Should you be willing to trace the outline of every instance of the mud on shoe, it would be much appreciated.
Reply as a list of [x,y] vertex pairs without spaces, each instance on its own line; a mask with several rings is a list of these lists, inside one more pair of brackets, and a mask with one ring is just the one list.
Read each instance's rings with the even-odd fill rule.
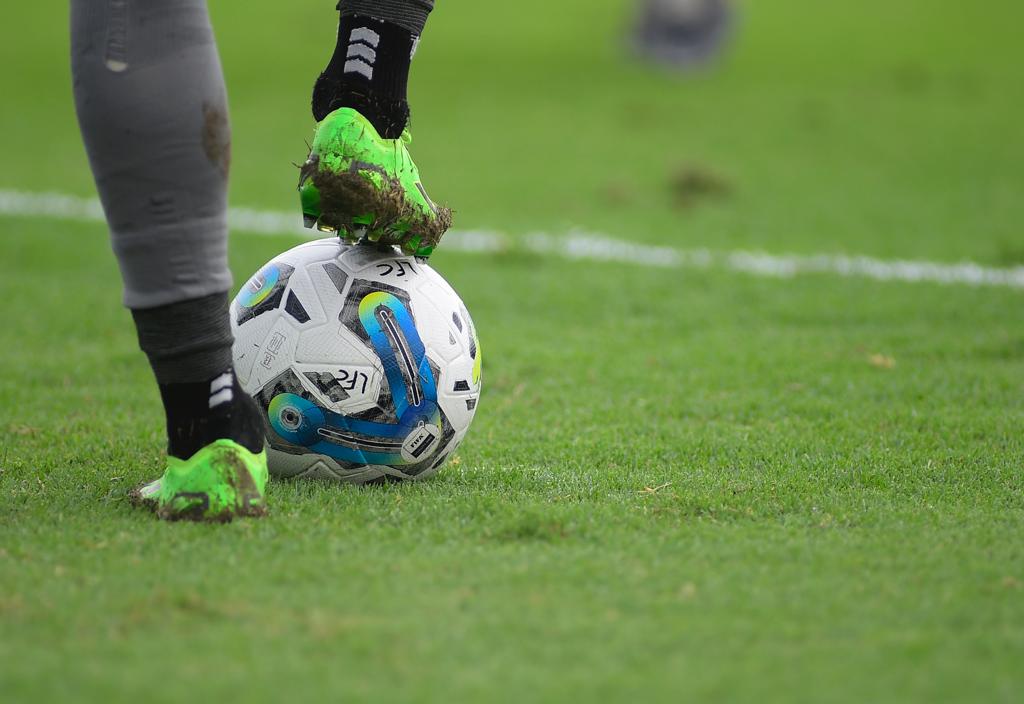
[[204,447],[187,460],[168,456],[168,465],[162,477],[131,492],[130,497],[133,503],[153,509],[159,518],[172,521],[183,520],[214,522],[228,522],[237,517],[259,517],[266,514],[265,490],[268,474],[265,450],[255,454],[232,440],[219,439]]
[[421,257],[429,257],[451,224],[451,211],[446,207],[435,205],[424,189],[418,171],[407,149],[412,137],[406,129],[400,139],[384,139],[364,116],[353,108],[338,108],[318,123],[308,158],[300,168],[299,191],[305,226],[339,234],[348,241],[367,239],[373,242],[399,246],[404,253]]

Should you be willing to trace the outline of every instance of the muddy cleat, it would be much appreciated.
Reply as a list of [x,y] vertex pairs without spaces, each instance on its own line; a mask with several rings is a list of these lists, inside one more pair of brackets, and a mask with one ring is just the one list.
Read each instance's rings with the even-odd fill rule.
[[427,195],[406,146],[412,139],[407,129],[400,139],[383,139],[369,121],[353,108],[340,108],[330,113],[318,124],[308,159],[300,168],[299,190],[305,225],[325,231],[336,231],[346,240],[357,241],[365,237],[374,242],[399,246],[407,254],[428,258],[451,223],[451,210],[435,205]]
[[162,479],[157,479],[138,487],[129,493],[129,499],[133,505],[140,506],[155,511],[158,506],[158,500],[161,488]]
[[268,476],[266,452],[253,453],[232,440],[219,439],[204,447],[187,460],[169,457],[167,469],[161,478],[146,484],[131,492],[130,497],[133,503],[152,508],[161,519],[227,522],[236,517],[258,517],[266,514],[265,491]]

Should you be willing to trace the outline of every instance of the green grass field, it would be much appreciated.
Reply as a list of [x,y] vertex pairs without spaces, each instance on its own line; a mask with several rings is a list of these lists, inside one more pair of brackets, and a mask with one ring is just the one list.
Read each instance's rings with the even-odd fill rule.
[[[271,484],[271,517],[224,526],[167,525],[127,505],[126,492],[161,469],[162,416],[151,374],[137,347],[103,225],[0,215],[0,292],[3,316],[0,385],[0,701],[308,700],[433,702],[698,701],[795,702],[1020,701],[1024,680],[1024,290],[806,275],[785,279],[541,257],[518,248],[486,255],[440,250],[432,262],[466,299],[485,350],[483,396],[474,426],[455,461],[427,483],[363,488],[296,482]],[[1024,264],[1024,92],[1019,3],[858,2],[824,7],[790,0],[745,3],[735,47],[715,72],[678,78],[624,60],[622,29],[630,3],[440,0],[413,68],[414,152],[433,195],[456,208],[456,228],[563,233],[576,226],[651,245],[781,253],[843,253],[1008,267]],[[310,132],[308,89],[334,43],[333,1],[213,3],[235,120],[233,205],[279,210],[295,207],[295,168]],[[70,99],[65,3],[9,6],[0,35],[0,189],[94,194]],[[297,239],[232,233],[232,262],[238,282]],[[687,199],[676,182],[679,170],[714,174],[724,192]]]

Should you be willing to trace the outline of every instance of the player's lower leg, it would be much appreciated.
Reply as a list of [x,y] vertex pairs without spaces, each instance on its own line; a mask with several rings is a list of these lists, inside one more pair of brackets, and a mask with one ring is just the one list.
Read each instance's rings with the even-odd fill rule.
[[130,3],[71,0],[72,64],[78,117],[124,281],[124,303],[132,310],[142,350],[147,354],[158,383],[167,419],[168,463],[163,478],[136,493],[136,498],[152,504],[165,519],[219,520],[263,513],[266,472],[261,415],[233,378],[227,296],[232,281],[227,266],[226,186],[230,156],[230,136],[225,89],[205,0],[134,0]]
[[226,292],[150,309],[132,310],[142,350],[146,352],[157,379],[166,416],[168,465],[163,477],[132,492],[132,499],[157,510],[159,516],[166,519],[227,520],[237,516],[259,516],[265,512],[264,492],[268,476],[263,443],[264,428],[261,411],[235,380],[231,357],[231,336]]
[[312,109],[318,123],[309,156],[301,168],[299,187],[305,225],[339,233],[352,241],[367,237],[372,240],[401,246],[405,252],[428,257],[452,221],[449,209],[434,204],[428,196],[406,146],[411,140],[407,126],[409,114],[406,92],[410,63],[434,0],[341,0],[338,39],[333,57],[314,85]]

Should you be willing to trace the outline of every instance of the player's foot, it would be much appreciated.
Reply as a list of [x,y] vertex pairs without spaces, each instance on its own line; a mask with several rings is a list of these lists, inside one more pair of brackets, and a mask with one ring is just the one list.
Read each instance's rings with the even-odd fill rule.
[[412,139],[407,129],[400,139],[384,139],[364,116],[352,108],[340,108],[328,114],[317,126],[309,157],[300,169],[299,190],[305,225],[327,231],[336,231],[346,240],[357,241],[365,237],[375,242],[400,246],[406,254],[428,258],[451,223],[451,210],[435,205],[428,197],[406,146]]
[[167,520],[182,520],[226,522],[238,517],[258,517],[266,514],[265,489],[268,477],[266,452],[253,453],[232,440],[219,439],[202,448],[186,461],[169,456],[167,469],[161,478],[137,488],[129,495],[133,502],[154,509],[160,518]]

